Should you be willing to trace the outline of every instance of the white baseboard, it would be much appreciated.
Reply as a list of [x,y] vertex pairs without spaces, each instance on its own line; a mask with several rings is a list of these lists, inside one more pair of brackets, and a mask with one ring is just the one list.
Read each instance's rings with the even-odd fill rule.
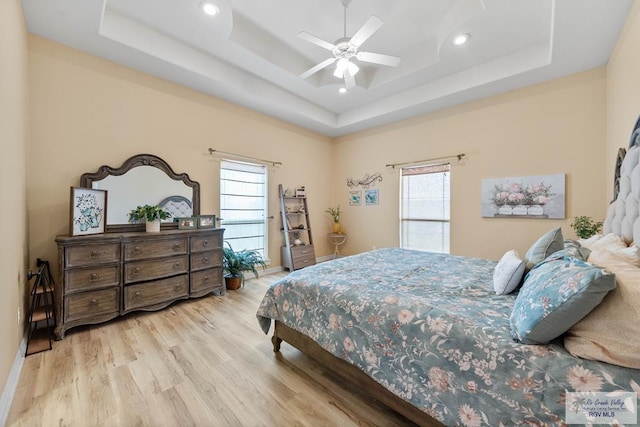
[[[269,274],[278,273],[284,271],[288,271],[287,269],[282,266],[278,266],[270,268],[269,268],[263,271],[260,271],[260,274],[268,275]],[[328,256],[317,257],[316,259],[316,263],[319,263],[327,261],[334,259],[333,255],[326,255]],[[249,273],[245,273],[245,277],[248,278],[254,277]],[[339,259],[342,256],[338,256]]]
[[10,371],[1,397],[0,398],[0,426],[5,426],[17,387],[21,371],[24,361],[27,342],[26,343],[26,336],[22,341],[18,349],[14,362]]

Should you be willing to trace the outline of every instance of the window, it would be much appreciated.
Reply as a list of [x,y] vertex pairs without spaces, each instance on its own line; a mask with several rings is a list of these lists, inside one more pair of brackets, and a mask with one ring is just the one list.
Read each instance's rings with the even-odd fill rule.
[[268,228],[267,215],[268,204],[267,191],[267,168],[262,165],[222,159],[221,163],[220,176],[220,208],[221,224],[225,229],[224,237],[236,251],[246,249],[258,251],[266,261],[268,256],[267,232]]
[[450,249],[450,181],[449,164],[401,168],[401,226],[400,235],[402,248],[445,253],[449,253]]

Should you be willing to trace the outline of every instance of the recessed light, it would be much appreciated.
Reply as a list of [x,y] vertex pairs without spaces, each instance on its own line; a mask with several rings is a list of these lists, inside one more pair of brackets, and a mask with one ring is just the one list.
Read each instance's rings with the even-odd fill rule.
[[208,15],[213,16],[217,15],[220,11],[219,7],[214,4],[210,2],[203,2],[201,5],[202,11]]
[[453,44],[457,46],[463,45],[464,44],[470,39],[470,35],[465,33],[466,34],[461,34],[457,36],[453,39]]
[[348,90],[344,87],[340,87],[342,88],[339,88],[338,92],[342,94],[346,93],[347,91]]

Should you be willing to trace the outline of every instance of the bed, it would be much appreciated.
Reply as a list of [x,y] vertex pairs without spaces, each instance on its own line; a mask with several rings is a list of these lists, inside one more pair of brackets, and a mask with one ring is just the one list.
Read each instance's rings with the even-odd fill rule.
[[[592,242],[587,246],[561,240],[561,247],[548,246],[526,269],[531,269],[519,291],[497,295],[493,275],[503,262],[392,248],[386,248],[318,264],[289,274],[268,289],[257,311],[259,323],[266,334],[274,323],[273,348],[277,352],[283,339],[419,425],[565,425],[566,392],[640,392],[640,372],[637,322],[618,320],[614,330],[601,331],[612,312],[624,311],[628,320],[640,320],[638,304],[640,282],[627,286],[639,277],[639,267]],[[604,233],[623,246],[620,255],[640,256],[633,242],[640,242],[640,220],[637,215],[640,197],[640,119],[634,130],[630,148],[620,166],[619,195],[608,210]],[[571,294],[555,308],[544,307],[546,324],[527,325],[536,301],[531,290]],[[562,286],[555,286],[556,277],[564,275]],[[558,231],[552,236],[557,245]],[[604,344],[597,344],[604,333]]]

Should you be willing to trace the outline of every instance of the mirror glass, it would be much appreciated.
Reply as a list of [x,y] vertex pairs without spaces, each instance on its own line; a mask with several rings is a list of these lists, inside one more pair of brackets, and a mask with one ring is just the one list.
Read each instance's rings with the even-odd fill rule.
[[[158,205],[162,201],[173,196],[181,196],[192,202],[192,188],[179,181],[174,180],[167,176],[164,171],[152,166],[139,166],[120,176],[110,175],[101,180],[93,182],[92,189],[108,190],[107,217],[107,224],[128,224],[128,213],[140,205]],[[173,218],[163,221],[166,222],[173,222]],[[185,216],[191,216],[192,213],[185,212]]]
[[95,172],[82,174],[80,181],[80,187],[107,190],[107,232],[118,232],[141,231],[145,229],[144,224],[132,224],[128,222],[128,213],[138,206],[148,205],[159,205],[172,214],[172,218],[165,221],[162,225],[163,229],[179,228],[177,223],[172,220],[176,217],[198,216],[200,212],[200,195],[199,182],[191,180],[187,173],[176,173],[165,161],[158,157],[150,154],[140,154],[128,158],[119,168],[103,165]]

